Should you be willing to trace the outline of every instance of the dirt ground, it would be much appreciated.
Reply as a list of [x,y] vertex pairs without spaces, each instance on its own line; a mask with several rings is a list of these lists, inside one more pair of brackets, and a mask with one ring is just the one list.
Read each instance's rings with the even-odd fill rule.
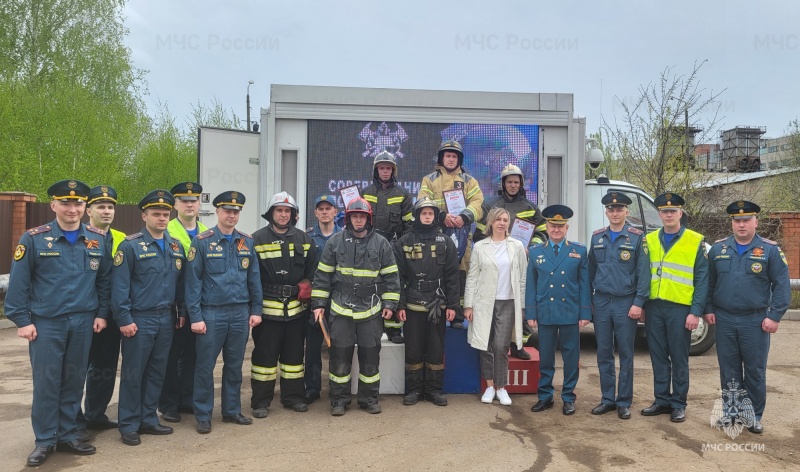
[[[623,422],[613,413],[593,417],[590,412],[600,398],[593,332],[589,328],[582,332],[581,376],[577,388],[576,415],[562,416],[558,399],[555,408],[539,414],[529,412],[535,395],[512,395],[513,406],[482,405],[477,395],[449,395],[449,406],[443,408],[424,402],[412,407],[403,407],[400,396],[382,396],[383,414],[372,416],[356,408],[339,418],[330,417],[327,400],[316,401],[307,413],[295,413],[274,405],[267,418],[245,427],[220,422],[218,389],[212,434],[197,435],[194,420],[186,414],[170,436],[143,436],[140,447],[123,446],[116,430],[92,435],[98,453],[84,458],[55,452],[41,470],[125,471],[130,470],[222,470],[437,471],[650,470],[800,470],[800,394],[800,321],[784,321],[772,341],[768,375],[768,405],[763,419],[765,434],[758,436],[744,431],[732,441],[722,431],[711,428],[709,418],[720,387],[715,349],[691,359],[691,383],[686,423],[670,424],[668,415],[646,418],[637,412],[652,402],[652,371],[645,341],[637,342],[633,418]],[[16,337],[16,329],[0,329],[0,379],[0,471],[26,470],[25,461],[34,446],[30,423],[31,381],[26,341]],[[249,366],[245,364],[244,413],[249,415]],[[108,415],[116,418],[116,394]],[[556,385],[562,380],[557,370]],[[218,363],[217,386],[221,369]]]

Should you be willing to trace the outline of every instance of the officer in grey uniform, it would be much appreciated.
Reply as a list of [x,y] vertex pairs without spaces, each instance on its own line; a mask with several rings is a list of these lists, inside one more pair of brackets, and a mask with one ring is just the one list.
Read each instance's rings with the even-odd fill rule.
[[109,309],[111,258],[107,249],[105,231],[81,224],[90,188],[85,183],[75,180],[63,180],[52,185],[48,190],[56,219],[50,223],[27,231],[22,236],[15,250],[5,304],[5,316],[16,324],[18,336],[28,340],[33,380],[33,397],[31,415],[36,447],[26,460],[29,466],[40,466],[54,450],[81,455],[95,454],[95,447],[78,441],[76,420],[82,398],[93,331],[99,332],[106,328]]
[[[591,413],[598,416],[617,409],[619,419],[629,419],[633,394],[634,350],[637,322],[642,317],[642,309],[650,294],[650,271],[647,244],[642,231],[625,223],[631,198],[620,192],[609,192],[601,198],[610,226],[595,230],[591,238],[589,258],[589,272],[593,290],[593,321],[597,343],[597,356],[602,397],[601,402]],[[616,383],[614,349],[615,343],[619,351],[620,367],[618,389]]]
[[146,195],[138,204],[145,226],[141,232],[127,236],[114,255],[114,268],[112,274],[112,311],[122,337],[122,359],[118,420],[122,443],[132,446],[141,444],[140,434],[166,435],[173,432],[173,428],[159,424],[157,413],[158,403],[164,381],[168,358],[176,324],[184,325],[186,317],[184,303],[184,267],[185,257],[182,245],[166,232],[175,197],[165,190],[154,190]]
[[214,380],[213,373],[218,356],[222,351],[224,364],[222,375],[222,421],[242,425],[252,424],[252,419],[241,414],[241,399],[242,367],[250,328],[261,324],[262,290],[257,258],[252,237],[236,229],[240,212],[245,202],[245,196],[235,191],[225,191],[213,200],[218,221],[216,226],[200,234],[193,240],[187,257],[188,263],[185,298],[192,331],[197,334],[196,347],[197,352],[193,399],[197,433],[206,434],[211,432],[211,418],[214,402]]
[[[715,242],[709,253],[709,297],[704,316],[707,323],[716,325],[716,344],[723,397],[734,400],[723,404],[726,416],[740,415],[739,419],[752,433],[761,434],[763,430],[761,421],[766,401],[766,371],[771,333],[777,332],[782,317],[788,308],[791,299],[788,266],[785,255],[775,242],[757,235],[759,205],[741,200],[728,205],[726,212],[732,217],[733,235]],[[743,388],[746,395],[735,395]],[[752,415],[747,415],[752,407]]]

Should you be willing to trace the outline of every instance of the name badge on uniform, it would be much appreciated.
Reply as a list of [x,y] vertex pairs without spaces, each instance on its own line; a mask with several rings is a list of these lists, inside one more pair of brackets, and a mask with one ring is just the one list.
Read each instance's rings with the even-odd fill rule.
[[208,258],[223,258],[224,256],[224,254],[214,253],[207,253],[206,256]]
[[143,253],[137,254],[137,260],[141,260],[158,256],[159,255],[155,252],[147,252]]
[[41,257],[60,257],[61,255],[61,251],[38,251],[38,256]]

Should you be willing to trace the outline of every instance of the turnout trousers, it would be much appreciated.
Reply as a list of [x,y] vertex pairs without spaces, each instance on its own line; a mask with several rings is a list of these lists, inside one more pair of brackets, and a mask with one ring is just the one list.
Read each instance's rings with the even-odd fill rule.
[[279,321],[266,318],[252,330],[254,345],[252,356],[251,379],[252,392],[251,405],[253,409],[270,407],[273,398],[277,377],[280,376],[280,385],[281,403],[287,406],[305,402],[304,371],[303,359],[305,330],[308,319],[308,311],[286,321]]
[[442,393],[444,373],[444,343],[446,324],[443,310],[436,323],[428,321],[428,312],[415,311],[407,309],[405,327],[405,371],[406,393],[416,392],[421,394],[428,393]]
[[360,407],[378,403],[378,396],[380,384],[379,366],[383,320],[380,316],[357,322],[350,317],[338,315],[333,317],[330,326],[331,347],[329,353],[330,402],[332,406],[348,406],[351,402],[350,386],[351,382],[351,371],[355,346],[358,345],[359,374],[357,402]]

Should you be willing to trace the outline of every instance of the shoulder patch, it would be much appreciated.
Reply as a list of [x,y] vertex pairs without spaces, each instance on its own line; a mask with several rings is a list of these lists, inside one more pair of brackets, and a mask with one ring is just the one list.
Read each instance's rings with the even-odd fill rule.
[[41,226],[29,229],[27,231],[28,234],[33,235],[47,232],[51,230],[51,226],[49,225],[43,225]]
[[87,225],[86,228],[88,231],[96,233],[104,236],[106,235],[106,231],[89,225]]
[[118,250],[113,259],[114,266],[119,266],[123,263],[124,259],[124,254],[123,252]]
[[140,232],[136,232],[138,233],[134,233],[125,237],[125,240],[132,240],[137,239],[143,237],[143,234]]
[[602,233],[607,229],[607,227],[603,227],[601,228],[596,230],[591,234],[596,235]]
[[629,227],[627,232],[638,235],[642,235],[643,233],[643,231],[637,228],[631,227]]
[[18,244],[18,245],[15,250],[14,255],[14,260],[17,261],[21,260],[24,256],[26,251],[26,247],[22,244]]
[[765,238],[761,238],[764,243],[769,244],[775,246],[779,245],[778,244],[778,243],[772,240],[767,239]]
[[213,229],[209,229],[200,234],[199,234],[195,237],[198,239],[204,239],[209,237],[214,234],[214,233]]
[[240,234],[246,238],[251,239],[252,239],[252,236],[250,234],[240,231],[237,230],[239,233]]

